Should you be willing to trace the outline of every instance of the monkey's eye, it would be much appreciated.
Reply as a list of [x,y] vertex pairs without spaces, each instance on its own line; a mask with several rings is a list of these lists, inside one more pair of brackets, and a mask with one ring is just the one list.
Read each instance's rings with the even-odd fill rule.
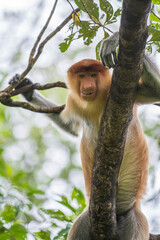
[[78,76],[80,78],[84,78],[85,76],[85,74],[83,73],[79,73]]
[[97,72],[93,72],[89,75],[92,77],[96,77],[97,76]]

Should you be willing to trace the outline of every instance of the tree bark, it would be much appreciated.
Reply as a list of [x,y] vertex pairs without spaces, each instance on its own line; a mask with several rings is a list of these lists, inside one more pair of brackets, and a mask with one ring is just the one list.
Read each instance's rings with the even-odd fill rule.
[[160,240],[160,235],[156,235],[150,234],[150,240]]
[[132,119],[132,110],[135,98],[137,84],[141,75],[143,55],[148,34],[147,23],[148,14],[150,10],[151,4],[151,0],[124,0],[123,5],[123,9],[120,28],[120,36],[118,60],[113,73],[112,83],[109,96],[101,123],[98,140],[98,144],[95,155],[95,161],[93,169],[91,198],[90,203],[90,215],[93,237],[94,240],[112,240],[119,239],[117,235],[116,208],[116,202],[117,182],[119,170],[123,154],[127,129],[131,119]]

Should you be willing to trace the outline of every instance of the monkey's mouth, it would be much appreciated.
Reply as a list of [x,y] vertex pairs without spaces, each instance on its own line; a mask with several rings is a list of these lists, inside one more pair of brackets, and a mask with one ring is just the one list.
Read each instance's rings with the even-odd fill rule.
[[82,92],[82,95],[90,95],[94,94],[94,92]]
[[87,101],[91,100],[94,100],[96,95],[96,92],[95,91],[87,92],[83,92],[85,91],[81,92],[81,97],[85,100],[89,100]]

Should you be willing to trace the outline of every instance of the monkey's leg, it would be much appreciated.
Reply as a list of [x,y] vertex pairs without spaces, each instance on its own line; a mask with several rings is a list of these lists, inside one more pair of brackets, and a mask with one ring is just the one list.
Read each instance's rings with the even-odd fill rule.
[[160,75],[159,71],[151,60],[146,56],[144,56],[143,63],[143,70],[141,80],[143,81],[140,81],[138,86],[137,93],[136,101],[140,103],[149,103],[160,102]]
[[71,228],[67,238],[67,240],[92,240],[91,237],[90,227],[89,212],[87,209],[86,211],[81,214],[76,220]]
[[149,240],[149,233],[147,220],[143,214],[140,209],[135,206],[132,207],[132,208],[125,213],[117,216],[118,230],[119,235],[121,240]]

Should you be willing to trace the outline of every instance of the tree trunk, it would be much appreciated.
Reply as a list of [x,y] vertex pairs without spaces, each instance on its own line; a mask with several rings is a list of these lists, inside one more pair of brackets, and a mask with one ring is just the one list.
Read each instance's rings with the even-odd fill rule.
[[112,240],[119,239],[117,235],[116,208],[116,202],[117,182],[119,170],[123,154],[127,129],[131,119],[132,119],[132,110],[135,98],[137,84],[141,75],[142,67],[142,62],[146,41],[148,35],[147,20],[151,5],[151,0],[124,0],[123,5],[123,9],[120,30],[120,36],[118,60],[114,70],[111,89],[110,88],[110,93],[102,119],[99,133],[98,144],[95,155],[95,160],[92,178],[92,186],[90,206],[90,216],[92,228],[93,239],[98,240]]

